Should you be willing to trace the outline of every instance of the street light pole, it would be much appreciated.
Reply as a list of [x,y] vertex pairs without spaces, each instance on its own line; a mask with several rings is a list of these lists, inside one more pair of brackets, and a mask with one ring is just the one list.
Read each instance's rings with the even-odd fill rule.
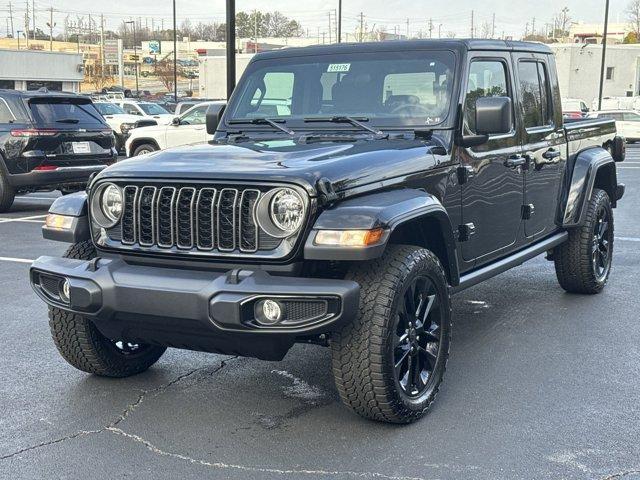
[[338,5],[338,18],[337,23],[338,21],[338,26],[337,39],[338,43],[341,43],[342,29],[342,0],[339,0]]
[[177,69],[177,25],[176,4],[176,0],[173,0],[173,29],[174,37],[173,41],[174,45],[174,100],[177,104],[178,100],[178,92]]
[[604,34],[602,44],[602,56],[601,65],[600,80],[599,89],[598,106],[598,110],[602,109],[603,90],[605,74],[606,58],[607,39],[608,33],[608,29],[609,7],[610,1],[606,0],[605,5]]
[[134,53],[134,68],[135,72],[136,92],[136,97],[139,96],[139,89],[138,66],[137,43],[137,41],[135,21],[129,21],[125,24],[133,24],[133,31]]

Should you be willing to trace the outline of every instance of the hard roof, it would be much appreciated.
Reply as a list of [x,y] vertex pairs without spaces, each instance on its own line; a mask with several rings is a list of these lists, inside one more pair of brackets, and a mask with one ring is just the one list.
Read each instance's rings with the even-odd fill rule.
[[270,58],[279,58],[292,56],[340,53],[370,52],[403,50],[440,49],[463,50],[512,51],[552,54],[552,50],[546,44],[530,42],[478,39],[428,39],[426,40],[395,40],[379,42],[347,43],[324,45],[318,45],[303,47],[287,48],[260,53],[255,56],[255,60]]

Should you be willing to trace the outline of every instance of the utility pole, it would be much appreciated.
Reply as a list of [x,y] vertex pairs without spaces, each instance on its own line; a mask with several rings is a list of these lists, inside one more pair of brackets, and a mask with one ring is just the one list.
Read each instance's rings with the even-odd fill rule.
[[331,20],[332,22],[332,15],[330,10],[328,13],[329,22],[328,25],[329,42],[331,45],[332,41],[332,25]]
[[13,17],[13,10],[12,3],[13,2],[9,1],[9,13],[10,19],[11,33],[11,37],[14,38],[15,38],[14,22]]
[[432,19],[430,17],[429,22],[429,38],[432,38],[432,32],[434,28]]
[[606,0],[605,7],[605,13],[604,28],[602,46],[602,53],[601,68],[599,89],[598,106],[598,110],[602,109],[603,90],[605,74],[606,56],[607,41],[608,29],[609,7],[609,0]]
[[254,47],[254,53],[258,53],[258,20],[257,11],[258,10],[254,9],[254,42],[255,40]]
[[440,23],[438,26],[438,38],[442,38],[441,32],[442,26],[444,24]]
[[100,41],[101,63],[101,74],[102,84],[104,87],[105,67],[105,54],[104,50],[105,44],[104,39],[105,41],[104,34],[104,16],[102,13],[100,16]]
[[[173,21],[174,65],[174,100],[177,104],[178,98],[178,91],[177,68],[177,59],[178,55],[177,46],[177,23],[176,0],[173,0]],[[235,3],[234,5],[233,24],[232,28],[234,33],[232,41],[235,45]],[[233,77],[235,81],[235,47],[233,53]],[[229,34],[227,30],[227,49],[229,46]],[[227,73],[229,76],[229,61],[227,61]],[[229,58],[229,52],[227,52],[227,58]],[[228,3],[227,5],[227,11],[229,8]]]
[[[230,97],[235,87],[236,75],[236,56],[235,51],[236,33],[235,31],[236,27],[235,0],[226,0],[226,27],[227,71],[227,100]],[[174,15],[174,32],[175,30],[175,13]],[[174,10],[175,8],[175,0],[174,1]],[[177,92],[176,94],[176,101],[177,99]]]
[[408,40],[410,36],[410,20],[408,17],[406,20],[406,34]]
[[125,24],[132,24],[133,28],[133,32],[134,54],[134,69],[135,73],[136,91],[135,95],[137,99],[139,92],[139,88],[138,65],[137,42],[136,29],[136,21],[129,21]]
[[341,44],[342,36],[342,0],[339,0],[338,4],[338,8],[337,29],[337,42]]
[[471,38],[474,38],[475,36],[475,31],[474,14],[474,10],[472,10],[471,15]]
[[36,19],[35,0],[32,0],[32,24],[33,36],[33,40],[36,40]]
[[50,51],[53,51],[53,30],[56,25],[53,20],[53,14],[54,10],[52,6],[50,9],[50,19],[47,25],[49,27],[50,33]]
[[360,14],[360,25],[359,38],[359,42],[363,42],[364,24],[364,16],[362,11]]
[[492,19],[492,30],[491,37],[492,39],[495,38],[496,17],[496,16],[495,12],[494,14],[493,12]]
[[535,35],[536,33],[536,29],[535,27],[536,23],[536,19],[537,18],[533,17],[532,24],[532,35]]
[[28,50],[29,48],[29,18],[30,20],[29,13],[29,5],[28,0],[27,0],[26,5],[27,8],[25,12],[25,17],[24,22],[25,28],[24,32],[26,41],[26,46]]

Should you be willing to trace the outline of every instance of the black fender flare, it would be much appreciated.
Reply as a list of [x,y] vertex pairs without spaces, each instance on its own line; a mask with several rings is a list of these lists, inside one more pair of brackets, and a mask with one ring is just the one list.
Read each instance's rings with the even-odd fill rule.
[[84,191],[78,192],[57,198],[51,206],[49,210],[49,214],[59,215],[68,217],[72,217],[71,227],[65,230],[55,229],[43,225],[43,237],[46,239],[68,243],[77,243],[91,239],[88,215],[88,194]]
[[[304,247],[304,258],[310,260],[351,261],[371,260],[380,257],[384,252],[394,231],[400,227],[414,221],[427,221],[436,222],[439,230],[443,252],[437,252],[453,286],[459,284],[459,269],[453,227],[447,211],[437,197],[419,189],[402,189],[374,193],[345,200],[322,212],[315,222]],[[381,243],[371,247],[338,247],[318,246],[314,242],[318,230],[369,230],[379,228],[386,230]]]
[[565,182],[559,208],[559,222],[565,229],[583,224],[586,213],[586,206],[596,185],[608,192],[614,207],[624,192],[624,186],[617,183],[617,177],[616,164],[609,151],[601,147],[593,147],[578,153]]

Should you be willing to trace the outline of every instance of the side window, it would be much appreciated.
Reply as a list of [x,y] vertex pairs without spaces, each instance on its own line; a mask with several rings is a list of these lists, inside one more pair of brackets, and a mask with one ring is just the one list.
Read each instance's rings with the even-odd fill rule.
[[483,60],[472,62],[470,66],[466,98],[464,107],[465,117],[465,130],[469,133],[475,133],[476,101],[478,98],[491,96],[510,96],[508,88],[506,65],[502,62],[497,60]]
[[15,118],[7,104],[4,99],[0,99],[0,124],[14,123]]
[[262,85],[256,89],[252,98],[251,103],[253,109],[249,116],[256,117],[268,117],[287,116],[291,115],[291,110],[295,75],[291,72],[268,72],[264,77]]
[[624,121],[631,122],[640,122],[640,115],[636,113],[632,112],[625,112],[624,115]]
[[124,105],[123,103],[123,108],[127,114],[136,115],[140,115],[140,113],[135,106],[131,104],[125,103]]
[[547,126],[553,124],[553,110],[551,106],[548,77],[545,67],[541,62],[527,61],[521,61],[518,65],[518,72],[520,93],[522,104],[524,123],[525,128]]
[[189,125],[203,125],[206,121],[206,116],[207,106],[203,106],[195,108],[181,118],[181,123]]

